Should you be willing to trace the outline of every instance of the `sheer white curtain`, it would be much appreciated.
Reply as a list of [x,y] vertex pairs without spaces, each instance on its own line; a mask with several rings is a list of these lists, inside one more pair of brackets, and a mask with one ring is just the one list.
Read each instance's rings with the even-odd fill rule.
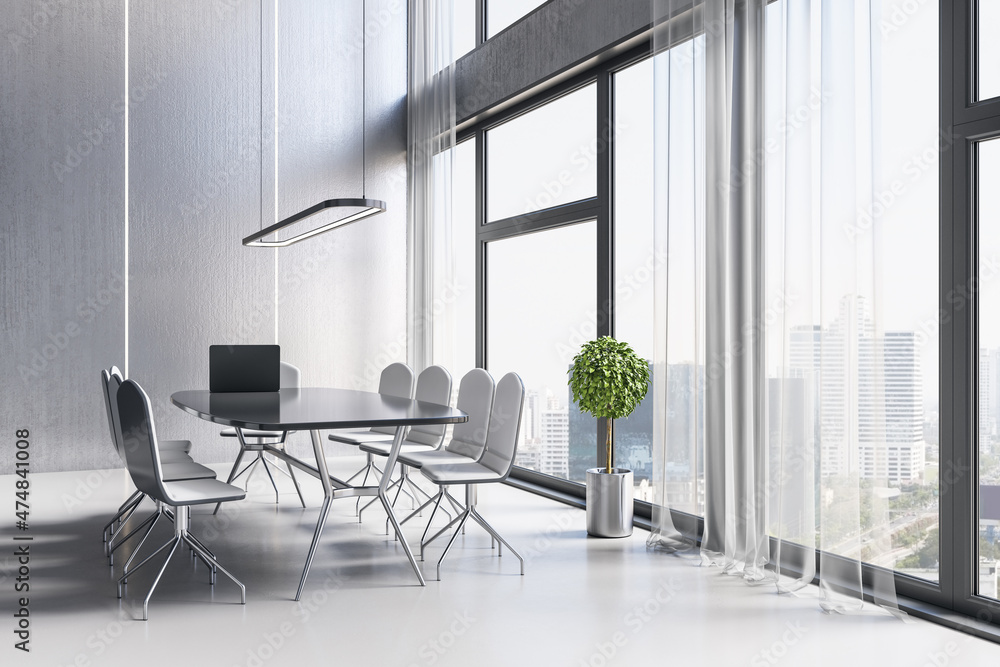
[[408,239],[408,329],[407,333],[408,363],[418,371],[433,363],[434,341],[448,338],[455,326],[453,313],[438,296],[453,281],[454,259],[452,244],[452,165],[455,142],[456,112],[453,58],[453,0],[409,0],[409,71],[407,106],[408,140]]
[[[656,467],[660,496],[650,545],[674,550],[686,546],[672,524],[669,509],[697,508],[706,517],[700,559],[753,583],[774,583],[785,593],[801,589],[819,574],[821,607],[831,612],[861,609],[862,562],[893,567],[888,511],[886,411],[877,259],[881,251],[878,225],[860,224],[879,190],[879,0],[656,0],[656,16],[672,17],[656,34],[656,246],[669,251],[669,260],[657,276],[657,353],[654,376]],[[886,568],[865,582],[880,605],[895,608],[892,572]]]

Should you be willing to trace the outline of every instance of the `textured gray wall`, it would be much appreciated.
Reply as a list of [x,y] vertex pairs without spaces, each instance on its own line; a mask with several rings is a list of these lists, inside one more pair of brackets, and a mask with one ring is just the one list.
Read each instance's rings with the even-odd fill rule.
[[[279,185],[279,216],[284,217],[328,198],[366,196],[387,201],[387,212],[282,250],[278,256],[278,339],[283,357],[301,368],[303,385],[377,389],[379,370],[391,361],[405,361],[406,283],[406,163],[405,159],[406,3],[395,0],[368,0],[366,21],[368,37],[366,60],[366,188],[362,193],[362,101],[359,96],[362,73],[361,10],[360,3],[325,3],[308,9],[282,2],[278,25],[301,25],[293,40],[282,41],[278,63],[279,130],[278,137]],[[290,446],[296,453],[309,450],[307,434],[290,436]]]
[[[118,466],[110,447],[97,378],[100,367],[125,363],[127,311],[129,371],[153,396],[160,435],[196,440],[195,456],[204,461],[232,460],[234,444],[220,440],[217,427],[185,415],[167,403],[173,390],[207,385],[207,346],[217,342],[267,343],[277,339],[308,385],[374,386],[370,364],[405,356],[396,339],[405,329],[405,2],[368,0],[368,195],[389,201],[389,212],[363,223],[279,251],[241,247],[239,239],[260,227],[260,190],[264,183],[264,224],[273,220],[273,171],[277,149],[279,214],[283,216],[326,197],[360,196],[361,80],[360,4],[314,0],[278,3],[278,123],[272,114],[274,46],[268,41],[260,52],[260,4],[133,0],[129,7],[129,82],[130,88],[128,228],[125,213],[125,3],[52,3],[55,15],[37,19],[39,3],[18,0],[0,16],[3,55],[0,79],[0,211],[4,233],[2,362],[6,380],[0,387],[4,416],[0,439],[0,474],[13,470],[13,430],[32,429],[33,471],[81,470]],[[265,142],[261,147],[261,56],[265,64]],[[44,347],[61,331],[71,330],[65,350]],[[265,0],[264,33],[271,36],[273,3]],[[33,351],[53,359],[36,361],[37,375],[31,375]],[[128,311],[123,282],[127,240]]]
[[191,417],[168,403],[169,394],[180,389],[208,386],[208,345],[226,343],[273,343],[274,251],[242,247],[240,239],[258,227],[260,204],[260,128],[261,124],[260,7],[257,3],[234,3],[229,12],[219,12],[220,2],[135,0],[130,3],[129,66],[131,86],[143,81],[156,82],[155,90],[130,106],[129,141],[129,375],[140,383],[155,401],[158,433],[163,437],[186,438],[196,442],[195,456],[202,461],[225,460],[234,443],[219,439],[217,426]]
[[104,467],[114,463],[98,381],[101,365],[122,364],[125,348],[124,322],[125,192],[124,153],[124,2],[51,3],[52,14],[40,10],[38,2],[6,2],[0,16],[0,220],[3,254],[0,294],[3,333],[0,341],[0,402],[3,411],[0,432],[0,474],[13,471],[14,430],[30,429],[32,471]]

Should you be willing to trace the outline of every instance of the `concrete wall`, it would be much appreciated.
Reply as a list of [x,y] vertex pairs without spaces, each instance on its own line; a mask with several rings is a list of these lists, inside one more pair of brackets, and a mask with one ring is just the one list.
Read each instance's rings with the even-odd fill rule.
[[607,59],[639,43],[647,37],[652,21],[652,0],[551,0],[458,61],[456,71],[456,93],[459,124],[468,123],[519,101],[563,80],[603,59]]
[[[206,462],[231,460],[235,446],[218,438],[218,427],[187,416],[167,403],[173,390],[207,386],[207,346],[214,343],[281,343],[284,358],[300,366],[306,385],[375,387],[374,363],[406,356],[397,339],[405,330],[405,2],[367,0],[367,195],[388,201],[387,214],[284,250],[244,248],[239,239],[274,220],[275,163],[277,167],[277,211],[282,217],[325,198],[361,196],[361,5],[313,0],[279,4],[277,46],[273,42],[273,3],[180,1],[135,0],[124,2],[14,0],[0,16],[0,223],[3,233],[2,303],[0,473],[13,471],[14,430],[30,429],[33,472],[118,467],[109,440],[98,380],[101,367],[121,365],[152,394],[160,435],[196,440],[195,458]],[[272,114],[277,69],[277,118]],[[130,100],[126,134],[125,96]]]

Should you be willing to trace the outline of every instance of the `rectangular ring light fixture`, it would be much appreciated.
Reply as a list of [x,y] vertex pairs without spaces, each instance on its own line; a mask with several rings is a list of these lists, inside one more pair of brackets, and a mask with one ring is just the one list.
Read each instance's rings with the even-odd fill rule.
[[[363,198],[343,198],[326,200],[293,215],[253,234],[244,238],[242,244],[249,247],[286,247],[298,242],[318,235],[336,228],[344,226],[365,218],[385,212],[386,206],[385,201]],[[299,221],[330,208],[360,208],[361,210],[292,237],[284,240],[262,240],[266,237],[294,224]]]

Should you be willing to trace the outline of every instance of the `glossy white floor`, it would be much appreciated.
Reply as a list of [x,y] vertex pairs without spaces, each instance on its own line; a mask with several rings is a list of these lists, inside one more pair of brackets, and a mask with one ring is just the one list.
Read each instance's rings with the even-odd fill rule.
[[[817,607],[814,590],[801,597],[777,596],[770,587],[755,588],[684,559],[647,552],[643,530],[624,540],[587,539],[583,512],[504,486],[483,488],[479,504],[486,518],[526,556],[526,575],[521,577],[514,557],[496,558],[487,535],[475,526],[456,545],[443,568],[442,581],[434,581],[434,565],[444,543],[429,548],[424,566],[428,586],[419,587],[399,545],[384,534],[384,514],[371,509],[358,524],[351,499],[335,502],[302,602],[292,602],[322,496],[313,478],[302,479],[309,509],[301,509],[287,477],[277,475],[282,499],[277,506],[265,475],[257,470],[247,499],[212,518],[205,507],[193,511],[192,529],[247,586],[247,605],[240,606],[238,589],[221,574],[213,591],[204,568],[185,555],[172,563],[151,602],[149,622],[137,621],[153,572],[133,576],[125,600],[117,600],[112,572],[101,553],[100,527],[131,490],[123,471],[37,474],[31,477],[30,655],[14,649],[16,558],[12,556],[14,477],[0,477],[0,494],[11,508],[0,565],[0,636],[6,637],[0,665],[150,666],[176,664],[235,666],[342,664],[347,665],[627,665],[985,665],[1000,661],[1000,646],[920,620],[900,621],[874,609],[857,616],[826,616]],[[358,468],[358,458],[333,460],[334,473]],[[150,541],[156,546],[168,540],[170,527],[161,524]],[[414,521],[405,528],[415,544],[423,526]]]

